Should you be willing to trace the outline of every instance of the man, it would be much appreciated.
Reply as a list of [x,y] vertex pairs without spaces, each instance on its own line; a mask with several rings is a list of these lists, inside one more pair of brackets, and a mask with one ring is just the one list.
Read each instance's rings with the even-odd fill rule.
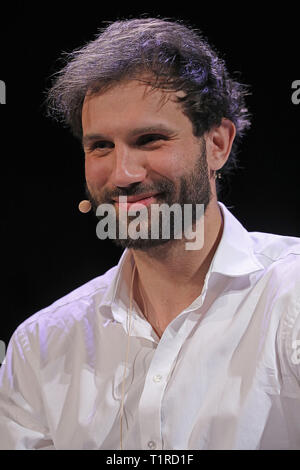
[[[138,224],[146,236],[137,238],[128,232],[125,238],[117,236],[115,241],[125,249],[118,265],[32,316],[19,326],[11,339],[0,377],[0,449],[298,449],[300,445],[300,239],[261,233],[248,233],[217,198],[220,172],[224,175],[235,166],[236,146],[250,122],[244,102],[247,89],[229,77],[225,65],[198,32],[179,23],[150,18],[115,22],[101,32],[94,40],[72,55],[48,94],[49,113],[63,119],[82,142],[85,155],[86,188],[88,199],[95,212],[104,204],[114,208],[119,228],[132,221],[131,209],[138,207],[144,215]],[[171,235],[163,237],[160,222],[151,217],[154,205],[193,207],[189,228],[200,230],[203,221],[203,243],[199,249],[187,249],[187,233],[175,237],[183,223],[170,218]],[[158,223],[159,237],[150,237]],[[195,207],[205,208],[199,216]]]

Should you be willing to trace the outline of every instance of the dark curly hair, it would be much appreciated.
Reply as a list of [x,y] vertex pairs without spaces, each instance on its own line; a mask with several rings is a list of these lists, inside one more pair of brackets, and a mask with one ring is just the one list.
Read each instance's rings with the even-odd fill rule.
[[81,115],[83,102],[87,92],[96,94],[113,86],[124,79],[139,79],[143,76],[149,76],[149,83],[152,87],[172,91],[184,91],[183,96],[178,99],[184,113],[192,122],[194,135],[200,137],[214,126],[220,125],[223,117],[232,121],[236,128],[236,136],[228,160],[222,169],[222,174],[227,175],[237,167],[237,149],[245,130],[250,127],[250,115],[245,104],[245,96],[249,94],[248,87],[231,78],[228,73],[224,62],[207,42],[200,31],[180,21],[156,18],[137,18],[113,22],[99,30],[95,38],[84,46],[69,53],[64,52],[62,57],[65,62],[63,68],[54,74],[55,79],[51,88],[46,91],[47,115],[69,127],[76,138],[82,139]]

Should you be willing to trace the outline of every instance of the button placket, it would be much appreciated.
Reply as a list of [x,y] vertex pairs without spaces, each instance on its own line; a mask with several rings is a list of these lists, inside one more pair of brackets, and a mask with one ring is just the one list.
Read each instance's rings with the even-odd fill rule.
[[157,383],[161,382],[162,378],[163,377],[159,374],[153,376],[153,380],[156,384]]
[[165,333],[159,343],[155,351],[145,380],[143,392],[142,392],[139,405],[139,418],[141,437],[144,449],[154,449],[158,450],[163,448],[162,433],[162,418],[161,414],[162,408],[162,403],[167,383],[167,379],[169,376],[177,356],[186,337],[194,325],[194,322],[184,322],[183,326],[179,334],[171,329],[166,329]]
[[155,441],[149,441],[148,444],[148,448],[152,450],[155,449],[156,449],[157,446]]

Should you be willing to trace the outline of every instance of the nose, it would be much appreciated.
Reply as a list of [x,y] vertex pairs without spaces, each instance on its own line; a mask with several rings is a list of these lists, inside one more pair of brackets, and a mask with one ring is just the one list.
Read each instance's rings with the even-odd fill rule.
[[116,144],[114,150],[114,164],[111,176],[111,181],[113,185],[120,187],[125,187],[129,186],[134,183],[138,183],[143,181],[146,177],[147,173],[146,166],[146,160],[140,151],[134,149],[130,149],[126,146],[122,146]]

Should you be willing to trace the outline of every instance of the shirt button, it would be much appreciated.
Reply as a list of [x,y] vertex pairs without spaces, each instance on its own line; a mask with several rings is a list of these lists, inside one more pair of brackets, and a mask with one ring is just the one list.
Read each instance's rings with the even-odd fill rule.
[[153,441],[149,441],[148,444],[148,448],[151,449],[156,449],[156,443]]
[[162,376],[158,374],[158,375],[153,376],[153,381],[157,383],[161,381],[162,380]]

